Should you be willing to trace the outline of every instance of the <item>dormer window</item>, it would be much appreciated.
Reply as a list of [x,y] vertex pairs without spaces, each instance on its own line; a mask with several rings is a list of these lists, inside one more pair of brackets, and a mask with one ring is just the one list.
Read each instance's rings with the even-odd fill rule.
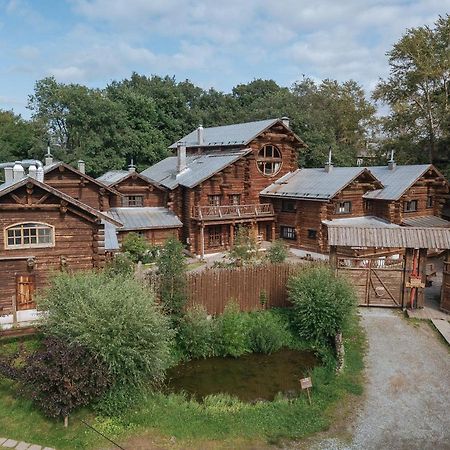
[[336,214],[347,214],[351,213],[351,202],[349,201],[345,201],[343,202],[339,202],[336,207]]
[[6,229],[5,246],[8,249],[34,248],[45,247],[49,247],[54,246],[54,227],[43,223],[21,223],[10,226]]
[[282,164],[282,158],[281,153],[279,149],[273,145],[266,145],[259,151],[256,163],[259,171],[266,176],[271,176],[276,175],[280,171]]

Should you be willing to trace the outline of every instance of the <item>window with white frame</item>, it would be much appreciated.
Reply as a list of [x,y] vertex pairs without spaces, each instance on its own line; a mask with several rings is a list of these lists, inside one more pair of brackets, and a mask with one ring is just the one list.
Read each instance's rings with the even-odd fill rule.
[[209,206],[220,206],[221,204],[221,195],[220,195],[214,194],[216,195],[208,195],[208,200]]
[[6,230],[5,243],[7,249],[27,248],[46,247],[54,246],[54,229],[52,226],[42,223],[21,223],[10,226]]
[[127,207],[142,207],[143,205],[143,195],[126,195],[128,196],[124,196],[122,202],[122,206]]
[[427,197],[426,207],[429,208],[433,208],[433,196],[429,195]]
[[418,210],[418,200],[412,200],[404,202],[404,212],[414,212]]
[[281,238],[285,239],[294,240],[296,239],[296,232],[294,227],[285,226],[281,226],[280,229],[280,234]]
[[351,202],[349,201],[344,201],[342,202],[338,202],[336,206],[336,213],[339,214],[347,214],[351,213]]

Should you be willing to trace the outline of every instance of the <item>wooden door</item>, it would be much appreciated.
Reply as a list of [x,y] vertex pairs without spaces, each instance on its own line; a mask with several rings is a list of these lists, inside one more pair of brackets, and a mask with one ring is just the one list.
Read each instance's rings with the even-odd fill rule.
[[36,305],[34,301],[35,283],[35,275],[16,275],[16,298],[17,310],[23,310],[34,309]]

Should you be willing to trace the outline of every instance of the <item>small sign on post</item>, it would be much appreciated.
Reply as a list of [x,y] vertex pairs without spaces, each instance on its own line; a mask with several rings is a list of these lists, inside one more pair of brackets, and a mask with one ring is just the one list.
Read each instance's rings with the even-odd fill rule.
[[312,388],[312,381],[310,377],[305,377],[307,378],[300,379],[300,383],[301,387],[302,390],[306,390],[307,392],[309,404],[311,405],[311,399],[310,392],[310,388]]

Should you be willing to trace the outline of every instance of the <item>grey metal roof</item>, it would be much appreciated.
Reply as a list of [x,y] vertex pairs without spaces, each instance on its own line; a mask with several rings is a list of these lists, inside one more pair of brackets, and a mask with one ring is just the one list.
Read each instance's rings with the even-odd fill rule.
[[395,228],[384,227],[376,228],[351,227],[343,227],[328,225],[328,239],[329,245],[355,247],[399,248],[419,248],[442,249],[450,249],[450,229],[446,228],[397,227]]
[[120,181],[127,176],[131,172],[124,170],[111,170],[100,176],[100,177],[96,178],[96,180],[101,182],[109,186],[109,185],[114,184]]
[[386,166],[377,166],[367,167],[378,180],[380,180],[384,187],[383,189],[376,190],[368,192],[364,195],[365,198],[385,200],[396,200],[400,198],[408,188],[412,185],[428,170],[432,167],[429,163],[424,165],[398,165],[395,169],[391,170]]
[[182,226],[182,223],[174,213],[168,209],[163,207],[120,207],[116,208],[111,208],[106,214],[124,225],[118,231],[137,230],[171,228],[177,228]]
[[[179,140],[178,142],[182,142],[188,147],[193,147],[200,146],[204,147],[221,146],[228,146],[245,145],[252,140],[262,132],[277,122],[282,119],[274,118],[276,119],[271,119],[242,123],[222,126],[203,128],[203,144],[199,145],[197,133],[197,129],[188,134]],[[176,148],[177,142],[170,146],[170,148]]]
[[430,228],[441,227],[450,227],[450,222],[440,217],[434,216],[425,216],[421,217],[404,218],[401,223],[407,226],[418,227],[426,227]]
[[110,223],[106,221],[102,221],[102,222],[104,226],[105,246],[105,250],[108,251],[112,251],[119,250],[120,248],[117,235],[117,227]]
[[214,151],[193,155],[186,156],[186,168],[177,175],[177,156],[169,157],[146,169],[141,174],[154,181],[172,190],[179,185],[192,188],[241,158],[243,156],[251,152],[251,149],[232,149],[225,151]]
[[325,201],[331,199],[341,190],[353,180],[368,169],[360,167],[333,167],[331,171],[327,172],[324,168],[313,168],[299,169],[293,172],[288,173],[266,188],[259,194],[263,196],[315,200]]
[[374,216],[361,216],[355,217],[336,219],[330,220],[323,220],[322,223],[328,226],[337,226],[354,227],[377,228],[385,227],[390,228],[398,228],[399,226],[381,218]]

